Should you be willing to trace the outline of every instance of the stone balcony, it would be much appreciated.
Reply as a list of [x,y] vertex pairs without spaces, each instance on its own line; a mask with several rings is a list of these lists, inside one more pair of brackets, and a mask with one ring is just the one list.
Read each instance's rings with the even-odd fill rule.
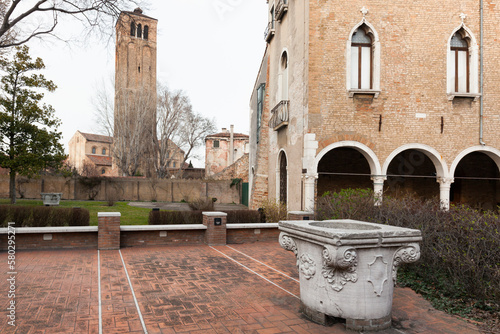
[[276,20],[281,20],[284,15],[288,9],[288,0],[279,0],[277,4],[276,5],[275,12],[275,16]]
[[281,100],[271,111],[271,118],[269,122],[269,127],[276,131],[283,127],[287,126],[288,125],[289,117],[289,100]]
[[273,37],[275,33],[274,22],[269,22],[265,30],[264,34],[265,40],[266,42],[270,42],[270,41]]

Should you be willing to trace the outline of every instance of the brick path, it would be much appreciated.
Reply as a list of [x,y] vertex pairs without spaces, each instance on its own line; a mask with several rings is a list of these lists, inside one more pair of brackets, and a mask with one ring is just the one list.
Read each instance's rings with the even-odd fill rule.
[[[258,333],[348,333],[340,322],[329,328],[317,325],[301,317],[299,311],[299,282],[293,254],[280,248],[277,242],[267,243],[257,243],[211,247],[202,245],[161,247],[128,248],[117,251],[100,251],[101,314],[103,333],[144,333],[144,326],[148,333]],[[99,305],[98,252],[94,250],[59,250],[55,251],[26,251],[17,253],[16,298],[16,327],[8,326],[5,315],[0,318],[0,333],[99,333]],[[393,310],[393,328],[379,333],[391,334],[436,333],[480,333],[477,329],[464,321],[435,310],[428,303],[409,289],[396,289]],[[8,305],[7,284],[1,283],[0,305],[4,311]],[[6,283],[6,271],[2,269],[0,279]],[[6,252],[0,254],[1,263],[5,263]],[[131,288],[126,273],[130,276]],[[125,263],[124,269],[121,254]]]

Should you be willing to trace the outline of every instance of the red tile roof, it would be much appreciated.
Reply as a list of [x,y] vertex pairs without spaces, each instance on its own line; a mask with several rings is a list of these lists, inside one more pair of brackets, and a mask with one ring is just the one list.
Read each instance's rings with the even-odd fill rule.
[[[209,135],[205,138],[207,139],[210,137],[226,138],[230,138],[230,133],[228,132],[222,132],[215,134]],[[249,135],[238,133],[233,133],[233,138],[236,139],[249,139]]]
[[95,165],[102,166],[112,166],[112,158],[109,156],[91,155],[86,155]]
[[80,132],[84,138],[88,140],[89,141],[105,143],[113,143],[113,137],[95,134],[92,134]]

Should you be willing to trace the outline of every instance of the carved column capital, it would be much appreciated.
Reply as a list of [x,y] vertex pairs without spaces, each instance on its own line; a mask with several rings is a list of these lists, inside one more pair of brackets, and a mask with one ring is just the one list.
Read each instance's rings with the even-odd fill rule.
[[418,243],[412,243],[399,248],[394,254],[393,267],[393,279],[394,283],[396,282],[398,266],[402,263],[409,263],[416,262],[420,257],[420,247]]
[[349,246],[337,247],[329,245],[325,245],[323,251],[323,264],[322,273],[323,275],[331,286],[333,290],[338,291],[342,290],[344,285],[349,281],[353,283],[357,281],[357,275],[356,271],[357,267],[357,256],[356,249]]

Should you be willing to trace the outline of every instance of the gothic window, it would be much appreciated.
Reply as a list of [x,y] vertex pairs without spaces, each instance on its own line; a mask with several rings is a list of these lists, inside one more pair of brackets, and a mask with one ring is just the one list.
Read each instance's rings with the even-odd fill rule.
[[450,36],[448,46],[447,69],[447,89],[448,97],[451,101],[455,96],[473,97],[475,100],[480,96],[478,82],[478,47],[474,37],[469,29],[463,24]]
[[142,38],[142,25],[140,24],[138,24],[137,29],[137,36],[138,38]]
[[468,42],[462,36],[460,32],[456,32],[451,39],[450,44],[450,51],[451,55],[450,60],[451,60],[450,64],[451,70],[452,80],[454,84],[454,91],[456,92],[469,93],[470,89],[469,80],[469,59]]
[[148,40],[149,27],[146,24],[144,27],[143,38],[146,40]]
[[281,152],[279,156],[279,202],[285,205],[287,204],[287,160],[286,156],[284,152]]
[[351,41],[351,88],[358,89],[373,89],[372,56],[372,38],[366,33],[365,29],[362,25],[353,33]]
[[136,33],[136,27],[135,22],[131,22],[131,24],[130,35],[135,37]]
[[101,171],[101,174],[105,174],[105,170],[104,167]]

